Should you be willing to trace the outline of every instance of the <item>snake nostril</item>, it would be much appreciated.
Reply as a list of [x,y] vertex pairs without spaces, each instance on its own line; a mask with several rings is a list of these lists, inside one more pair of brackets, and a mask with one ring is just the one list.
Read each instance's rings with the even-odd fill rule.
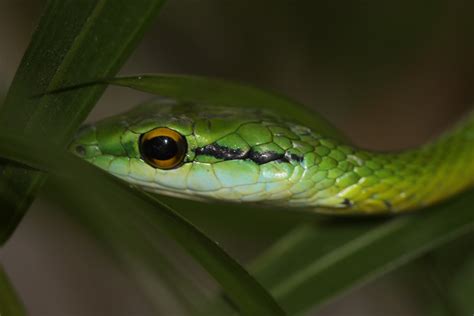
[[85,147],[81,145],[76,145],[74,149],[75,153],[81,157],[84,157],[86,153],[86,149]]

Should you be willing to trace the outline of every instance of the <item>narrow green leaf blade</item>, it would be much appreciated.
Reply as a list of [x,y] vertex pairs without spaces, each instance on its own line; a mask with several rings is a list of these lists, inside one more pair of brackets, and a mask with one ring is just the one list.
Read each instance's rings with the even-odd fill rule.
[[472,299],[472,295],[474,292],[474,256],[471,255],[461,267],[461,269],[452,272],[454,277],[450,285],[446,290],[449,294],[453,302],[459,311],[459,314],[463,315],[471,313],[472,315],[474,308],[474,303]]
[[119,77],[105,81],[111,84],[123,86],[183,101],[225,106],[237,107],[264,108],[276,111],[288,118],[289,120],[293,119],[309,127],[313,127],[317,131],[340,139],[345,137],[325,119],[318,114],[306,108],[301,104],[284,96],[248,85],[210,78],[195,76],[160,74],[144,74],[128,77]]
[[472,293],[474,293],[474,256],[472,253],[472,247],[474,244],[474,234],[472,233],[462,238],[458,238],[426,256],[421,263],[424,264],[424,269],[433,281],[432,289],[436,302],[427,304],[426,309],[430,315],[448,315],[460,315],[471,314],[474,309],[474,302],[472,299]]
[[[158,12],[164,0],[146,0],[128,1],[106,0],[49,0],[45,6],[43,15],[20,65],[0,112],[0,129],[39,141],[44,139],[64,145],[87,115],[105,89],[105,86],[95,86],[58,95],[47,95],[37,98],[31,96],[65,85],[72,85],[102,77],[114,76],[136,46]],[[0,243],[3,243],[14,229],[32,200],[37,189],[44,181],[43,174],[4,164],[0,166],[3,175],[0,181],[0,188],[9,188],[0,198]]]
[[277,300],[290,314],[302,312],[312,307],[320,305],[342,293],[348,289],[396,268],[464,234],[474,231],[474,213],[471,206],[474,202],[474,191],[470,190],[449,201],[414,214],[382,221],[378,223],[356,222],[322,222],[298,228],[285,236],[268,250],[250,269],[258,280],[270,290]]

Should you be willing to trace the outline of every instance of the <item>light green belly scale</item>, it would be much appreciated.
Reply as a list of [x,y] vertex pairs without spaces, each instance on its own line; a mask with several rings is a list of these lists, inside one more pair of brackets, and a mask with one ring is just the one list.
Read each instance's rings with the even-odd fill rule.
[[[105,170],[147,191],[193,199],[218,200],[237,202],[258,202],[286,207],[308,208],[319,212],[339,214],[358,213],[393,213],[416,209],[446,198],[474,184],[474,114],[470,115],[451,130],[436,140],[418,148],[394,153],[382,153],[365,150],[346,144],[275,115],[257,110],[250,110],[179,104],[168,100],[162,100],[145,104],[128,113],[117,116],[87,127],[79,133],[71,148],[85,159]],[[188,149],[185,160],[179,167],[169,170],[156,169],[145,163],[139,154],[138,141],[140,135],[157,127],[167,127],[178,132],[186,138]],[[244,158],[236,158],[239,154]],[[265,161],[269,157],[274,160]]]

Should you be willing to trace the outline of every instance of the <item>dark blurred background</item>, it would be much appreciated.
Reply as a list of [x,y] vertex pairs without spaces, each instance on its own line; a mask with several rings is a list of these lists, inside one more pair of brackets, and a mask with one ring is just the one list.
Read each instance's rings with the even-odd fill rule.
[[[474,2],[459,0],[401,1],[353,0],[341,2],[328,0],[305,1],[275,0],[271,1],[169,0],[162,11],[159,19],[122,70],[123,74],[151,72],[197,74],[245,82],[283,93],[315,109],[341,129],[359,145],[385,150],[414,146],[431,138],[457,119],[468,109],[474,97],[472,86],[474,82],[474,21],[472,17]],[[94,240],[41,196],[36,201],[8,244],[0,253],[1,259],[32,315],[151,315],[152,311],[132,280],[97,246]],[[403,269],[346,294],[343,299],[324,307],[316,315],[421,315],[422,298],[416,295],[410,272]],[[43,0],[0,0],[0,97],[7,90],[41,12]],[[129,108],[150,96],[122,88],[109,88],[89,119],[94,120]],[[225,234],[226,228],[209,225],[208,229],[221,236],[225,247],[245,261],[251,256],[245,247],[246,243],[234,240],[232,234]],[[207,225],[198,211],[190,217],[199,224]]]

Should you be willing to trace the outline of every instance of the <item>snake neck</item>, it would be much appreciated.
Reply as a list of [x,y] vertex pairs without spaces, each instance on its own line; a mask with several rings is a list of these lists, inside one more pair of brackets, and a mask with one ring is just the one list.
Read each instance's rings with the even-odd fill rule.
[[445,199],[473,185],[474,183],[474,112],[471,112],[469,115],[450,130],[442,135],[437,139],[423,146],[419,149],[400,154],[400,159],[407,162],[407,166],[411,169],[407,173],[407,178],[411,180],[416,189],[409,193],[412,197],[407,199],[401,206],[407,209],[429,205],[441,200]]
[[449,131],[433,141],[416,149],[408,150],[396,153],[379,153],[354,149],[353,155],[354,167],[344,175],[353,177],[357,182],[327,197],[318,192],[320,198],[314,199],[314,203],[320,206],[334,207],[335,203],[339,203],[343,212],[385,213],[390,212],[396,213],[419,208],[447,198],[473,185],[474,181],[474,111]]

